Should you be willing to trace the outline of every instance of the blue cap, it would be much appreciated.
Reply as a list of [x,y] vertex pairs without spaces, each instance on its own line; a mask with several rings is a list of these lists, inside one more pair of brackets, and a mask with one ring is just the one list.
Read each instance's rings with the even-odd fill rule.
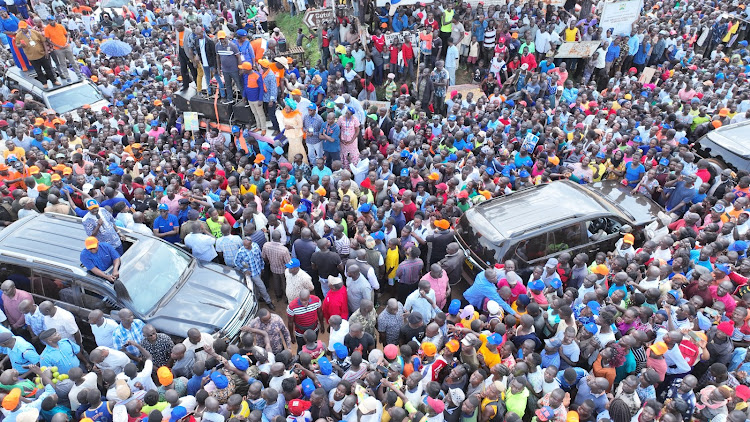
[[87,209],[91,209],[93,207],[97,207],[99,206],[99,202],[92,198],[90,198],[85,201],[85,205]]
[[530,176],[529,172],[525,170],[521,170],[519,174],[519,176],[523,178],[528,177]]
[[378,231],[373,233],[372,232],[371,237],[374,239],[379,240],[383,240],[384,238],[384,234],[382,231]]
[[356,112],[356,111],[353,106],[348,106],[347,109],[350,113],[355,114]]
[[592,334],[597,334],[599,330],[597,325],[593,322],[590,322],[586,324],[585,323],[584,327],[586,330]]
[[371,205],[367,203],[365,203],[359,206],[358,211],[362,213],[366,213],[370,212],[371,208]]
[[486,338],[487,339],[487,343],[490,344],[495,345],[499,345],[503,344],[503,336],[498,333],[496,333]]
[[337,358],[342,359],[346,358],[348,355],[348,350],[346,346],[341,343],[335,343],[334,346],[334,351],[337,357]]
[[218,162],[216,158],[214,157],[210,157],[205,161],[208,163],[216,163]]
[[666,123],[665,122],[662,126],[663,129],[667,129],[667,130],[672,128],[671,125],[670,125]]
[[458,159],[456,154],[450,154],[448,158],[448,161],[455,162],[453,161],[457,161],[457,159]]
[[555,289],[558,289],[562,287],[562,283],[560,279],[558,278],[552,278],[554,279],[550,280],[550,286]]
[[132,94],[128,94],[126,97],[127,100],[131,100],[135,98],[136,97]]
[[163,203],[158,205],[158,210],[169,210],[169,208],[167,204],[166,204]]
[[586,306],[591,310],[593,314],[598,316],[601,307],[600,303],[597,302],[592,300],[592,301],[587,302]]
[[716,203],[711,209],[716,212],[719,213],[724,213],[726,209],[724,205],[720,203]]
[[679,300],[680,296],[679,292],[676,290],[669,290],[668,293],[669,294],[675,298],[677,300]]
[[485,170],[488,175],[493,176],[495,173],[495,169],[493,167],[489,167]]
[[300,204],[296,210],[298,213],[302,213],[307,212],[309,211],[308,207],[304,204]]
[[540,291],[544,289],[545,285],[543,281],[544,280],[538,279],[536,280],[532,280],[528,285],[529,289],[534,290]]
[[501,173],[503,176],[510,177],[510,168],[508,167],[504,167],[501,171]]
[[530,302],[530,297],[526,294],[520,294],[517,299],[517,303],[519,303],[524,306],[527,306]]
[[112,163],[108,166],[108,170],[112,171],[118,168],[118,165],[116,163]]
[[218,389],[223,389],[228,387],[229,383],[227,377],[220,372],[219,371],[215,371],[211,373],[210,377],[214,384]]
[[249,368],[249,364],[248,360],[244,357],[238,354],[234,354],[231,358],[231,362],[234,367],[241,371],[245,371]]
[[512,99],[508,99],[510,100],[506,100],[506,104],[510,107],[514,107],[515,103]]
[[748,247],[748,243],[746,241],[738,240],[731,244],[728,249],[729,251],[733,251],[740,252],[743,254],[745,253]]
[[740,46],[747,47],[748,45],[748,41],[743,40],[743,41],[738,42],[738,45],[742,45]]
[[400,157],[402,158],[406,158],[410,156],[410,152],[407,150],[402,150],[400,153]]
[[456,116],[454,115],[452,115],[448,117],[448,120],[451,121],[456,121]]
[[231,128],[231,132],[233,133],[237,133],[241,131],[240,130],[239,126],[235,125],[234,124]]
[[723,272],[726,276],[727,275],[731,272],[728,265],[724,264],[716,264],[715,266],[716,270]]
[[545,342],[548,347],[556,349],[560,347],[561,346],[561,342],[558,338],[554,337],[553,338],[547,339],[546,338]]
[[606,158],[606,156],[603,152],[599,152],[598,154],[597,152],[596,158],[600,158],[602,159]]
[[314,382],[309,378],[304,379],[301,384],[302,390],[303,392],[306,397],[309,397],[316,388]]
[[633,141],[636,143],[642,143],[643,140],[641,136],[637,135],[633,138]]
[[124,102],[122,101],[117,101],[115,105],[118,107],[120,107],[124,106]]
[[284,151],[282,147],[278,146],[280,147],[275,147],[273,151],[277,154],[279,155],[283,155]]
[[164,187],[162,186],[156,186],[155,191],[158,192],[164,192]]
[[461,301],[458,299],[453,299],[450,303],[448,311],[449,314],[454,316],[458,314],[460,310],[461,306]]
[[246,37],[248,34],[246,30],[242,29],[241,29],[235,32],[238,37]]
[[326,358],[325,356],[318,359],[318,363],[320,371],[322,375],[330,375],[332,372],[332,365],[330,361],[327,357]]
[[292,258],[289,262],[285,264],[285,267],[289,269],[296,268],[300,267],[300,261],[296,258]]
[[316,104],[311,102],[308,106],[308,109],[311,110],[316,110],[317,108]]
[[35,135],[42,134],[42,130],[39,128],[34,128],[33,130],[33,134]]
[[697,318],[699,329],[704,331],[708,331],[712,326],[712,321],[706,316],[701,312],[697,312]]
[[185,407],[181,406],[177,406],[171,410],[170,417],[170,422],[176,422],[183,418],[187,416],[187,411]]
[[407,177],[405,176],[409,176],[409,169],[407,168],[402,168],[400,172],[400,176]]
[[670,161],[666,158],[663,158],[659,160],[659,164],[663,166],[668,166]]
[[689,138],[683,137],[679,139],[679,143],[684,145],[688,144],[689,140],[687,139]]

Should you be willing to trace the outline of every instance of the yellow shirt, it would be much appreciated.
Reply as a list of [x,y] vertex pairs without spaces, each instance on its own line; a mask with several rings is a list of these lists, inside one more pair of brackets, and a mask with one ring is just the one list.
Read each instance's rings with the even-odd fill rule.
[[391,271],[387,273],[387,278],[393,278],[396,276],[396,272],[398,268],[399,262],[399,249],[397,248],[393,249],[388,247],[385,261],[385,265],[387,269],[391,269]]
[[578,33],[578,28],[572,28],[574,29],[566,28],[565,31],[565,41],[568,42],[572,42],[576,41],[576,36]]
[[495,365],[501,363],[502,360],[499,353],[495,353],[491,351],[486,347],[486,342],[479,348],[478,352],[484,356],[485,363],[487,367],[491,368]]

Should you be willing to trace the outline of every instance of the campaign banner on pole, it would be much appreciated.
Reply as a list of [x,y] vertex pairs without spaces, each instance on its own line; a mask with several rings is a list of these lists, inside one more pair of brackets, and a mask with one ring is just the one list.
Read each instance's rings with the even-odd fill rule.
[[198,112],[184,112],[184,126],[185,130],[192,131],[198,131],[200,128],[199,123]]
[[622,0],[624,1],[608,2],[603,5],[602,17],[599,25],[605,33],[609,28],[613,29],[613,35],[627,35],[631,34],[632,24],[639,18],[642,7],[642,0]]

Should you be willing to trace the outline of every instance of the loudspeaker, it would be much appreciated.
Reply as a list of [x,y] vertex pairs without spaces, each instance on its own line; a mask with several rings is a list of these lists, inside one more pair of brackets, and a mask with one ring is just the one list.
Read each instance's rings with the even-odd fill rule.
[[176,92],[172,99],[175,106],[178,110],[185,111],[190,111],[190,98],[196,95],[195,89],[191,87],[186,91],[180,91]]
[[233,106],[233,112],[232,121],[234,122],[243,123],[249,126],[255,125],[255,119],[249,107],[244,107],[242,104]]
[[232,104],[222,104],[221,100],[219,99],[215,107],[213,98],[207,99],[197,96],[193,96],[190,101],[191,110],[199,113],[212,120],[216,120],[217,118],[216,112],[218,111],[218,119],[223,122],[227,122],[230,121],[232,113]]

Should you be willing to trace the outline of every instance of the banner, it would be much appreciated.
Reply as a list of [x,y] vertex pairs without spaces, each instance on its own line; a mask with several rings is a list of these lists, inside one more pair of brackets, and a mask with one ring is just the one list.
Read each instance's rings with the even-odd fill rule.
[[632,28],[632,24],[639,18],[642,7],[642,0],[622,0],[624,1],[609,2],[605,3],[603,8],[601,20],[599,25],[605,33],[609,28],[613,29],[613,35],[630,35]]
[[406,6],[413,5],[421,3],[430,4],[435,0],[400,0],[402,1],[394,0],[376,0],[376,7],[383,7],[390,2],[390,7],[389,14],[392,15],[394,14],[398,6]]
[[184,129],[190,131],[198,131],[200,128],[199,123],[198,112],[184,112],[183,116],[184,124]]
[[412,48],[416,50],[419,48],[419,32],[414,32],[402,31],[404,32],[388,33],[384,35],[386,44],[388,46],[392,45],[396,40],[403,44],[408,37],[411,40]]
[[590,58],[599,46],[602,41],[582,41],[580,42],[565,42],[559,47],[556,55],[555,56],[556,59],[567,58]]
[[484,94],[478,85],[470,84],[463,84],[461,85],[457,85],[449,86],[446,91],[446,100],[450,98],[451,92],[455,91],[461,95],[464,100],[469,92],[473,93],[473,97],[474,101],[475,101],[482,97]]

